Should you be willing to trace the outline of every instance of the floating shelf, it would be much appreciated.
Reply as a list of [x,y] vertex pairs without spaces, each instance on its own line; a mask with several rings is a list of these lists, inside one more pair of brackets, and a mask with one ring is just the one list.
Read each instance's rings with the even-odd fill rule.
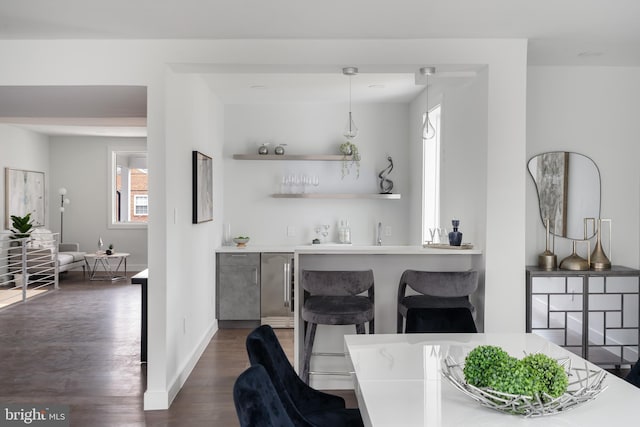
[[318,199],[373,199],[396,200],[401,199],[401,194],[388,194],[366,193],[297,193],[293,194],[287,193],[277,193],[272,195],[273,198],[295,198]]
[[315,154],[301,155],[288,154],[282,155],[268,154],[264,155],[256,154],[233,154],[233,159],[240,160],[283,160],[296,161],[294,160],[303,161],[342,161],[344,160],[351,161],[353,156],[344,156],[341,154],[321,154],[313,155]]

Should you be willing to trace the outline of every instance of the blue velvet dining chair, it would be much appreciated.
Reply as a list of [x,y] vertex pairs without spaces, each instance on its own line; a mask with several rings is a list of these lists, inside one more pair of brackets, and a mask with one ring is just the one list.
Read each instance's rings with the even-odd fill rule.
[[251,365],[262,365],[268,374],[285,408],[293,419],[299,418],[316,426],[339,427],[362,427],[363,423],[359,409],[353,408],[346,408],[344,398],[316,390],[308,385],[296,374],[271,326],[263,325],[254,330],[247,336],[246,347]]
[[294,422],[285,409],[265,369],[260,365],[254,365],[243,372],[236,380],[233,389],[233,398],[239,422],[241,427],[312,427],[314,425],[298,421]]
[[631,369],[630,371],[625,378],[625,380],[634,385],[640,388],[640,358]]

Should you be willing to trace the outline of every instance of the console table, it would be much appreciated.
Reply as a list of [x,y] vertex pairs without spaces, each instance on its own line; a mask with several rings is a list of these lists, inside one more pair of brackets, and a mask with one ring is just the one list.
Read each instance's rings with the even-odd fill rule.
[[640,298],[640,270],[614,265],[610,270],[598,271],[543,270],[535,266],[528,266],[526,270],[526,331],[535,333],[598,365],[609,366],[632,365],[638,360],[640,336],[639,320]]

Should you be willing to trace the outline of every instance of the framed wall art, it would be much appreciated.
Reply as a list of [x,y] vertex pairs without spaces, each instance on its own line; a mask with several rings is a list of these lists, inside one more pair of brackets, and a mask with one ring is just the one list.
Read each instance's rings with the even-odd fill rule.
[[213,220],[213,161],[211,157],[197,151],[192,151],[192,185],[193,215],[192,222],[195,224]]
[[45,173],[43,172],[5,168],[5,228],[9,229],[11,225],[11,215],[24,216],[30,212],[34,227],[40,227],[45,225]]

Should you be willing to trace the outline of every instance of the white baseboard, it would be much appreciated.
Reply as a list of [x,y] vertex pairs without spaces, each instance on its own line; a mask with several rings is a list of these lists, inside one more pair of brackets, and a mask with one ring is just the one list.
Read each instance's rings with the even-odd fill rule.
[[145,391],[144,396],[143,406],[145,411],[156,410],[164,410],[168,409],[169,405],[169,393],[165,391]]
[[191,355],[183,365],[175,377],[170,383],[168,390],[152,391],[145,391],[144,396],[144,410],[164,410],[168,409],[180,390],[183,386],[210,342],[212,338],[218,329],[218,322],[216,318],[204,335],[199,344],[194,350]]

